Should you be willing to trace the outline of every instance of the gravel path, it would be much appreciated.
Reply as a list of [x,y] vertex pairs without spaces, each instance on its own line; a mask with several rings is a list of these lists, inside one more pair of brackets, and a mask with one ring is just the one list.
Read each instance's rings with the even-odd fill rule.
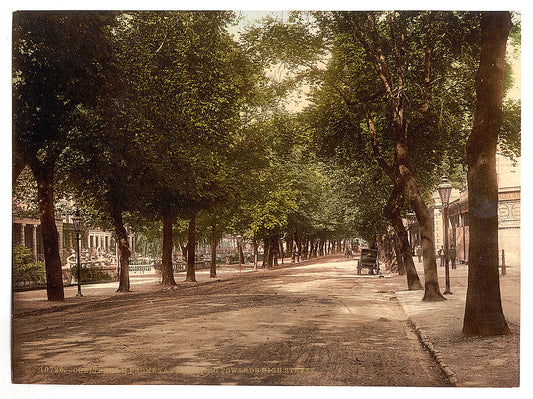
[[200,285],[182,285],[178,288],[132,296],[122,295],[53,312],[21,315],[14,318],[13,345],[13,375],[15,383],[78,384],[206,384],[273,385],[426,386],[442,386],[446,384],[433,360],[422,348],[416,336],[408,325],[406,315],[382,277],[356,276],[352,262],[332,257],[312,263],[242,274],[237,278]]

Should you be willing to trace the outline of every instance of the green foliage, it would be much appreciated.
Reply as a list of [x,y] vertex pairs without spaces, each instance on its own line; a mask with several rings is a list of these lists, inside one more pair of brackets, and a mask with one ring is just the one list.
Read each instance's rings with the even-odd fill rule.
[[511,100],[506,100],[503,105],[503,117],[499,137],[499,147],[502,153],[512,159],[515,159],[521,155],[521,101]]
[[20,217],[38,218],[39,215],[38,204],[37,185],[33,176],[29,168],[25,167],[19,176],[12,189],[13,205],[13,213]]
[[[366,116],[371,115],[376,128],[377,146],[384,160],[393,166],[396,159],[389,102],[383,86],[350,24],[354,21],[369,38],[369,16],[374,16],[384,57],[391,69],[392,81],[397,81],[396,50],[406,57],[403,92],[396,94],[404,105],[412,167],[423,195],[427,199],[445,173],[459,186],[465,177],[465,144],[470,131],[475,100],[474,80],[479,57],[479,12],[292,12],[286,22],[271,16],[246,31],[240,44],[226,30],[236,20],[233,12],[133,11],[129,12],[17,13],[14,29],[14,63],[15,149],[27,161],[46,163],[59,171],[59,192],[72,194],[89,224],[110,228],[112,213],[124,214],[126,222],[138,231],[138,247],[155,257],[161,250],[161,214],[169,212],[176,216],[174,245],[186,241],[187,218],[196,213],[200,241],[209,242],[211,224],[216,223],[218,238],[226,231],[256,239],[297,233],[309,238],[361,237],[369,240],[386,222],[383,212],[392,185],[376,163]],[[503,154],[520,156],[520,103],[509,101],[505,106],[500,143]],[[35,200],[35,184],[24,172],[14,188],[15,211],[36,216],[36,208],[18,206]],[[299,114],[285,112],[286,96],[302,84],[311,86],[311,106]],[[424,81],[426,49],[428,41],[432,49],[430,91]],[[406,48],[395,48],[400,32],[405,32]],[[273,67],[289,72],[285,80],[273,76]],[[518,44],[520,40],[519,28],[511,35]]]
[[28,284],[35,285],[44,285],[46,281],[45,267],[44,262],[33,262],[33,257],[29,248],[15,244],[13,247],[12,259],[13,265],[13,283],[15,287],[20,287]]
[[13,33],[13,104],[15,111],[13,118],[14,138],[14,148],[24,161],[35,168],[38,163],[53,169],[58,157],[67,145],[66,139],[69,131],[76,124],[76,120],[84,106],[94,105],[100,90],[105,90],[105,79],[115,71],[108,67],[108,52],[104,50],[109,41],[104,39],[110,35],[111,13],[85,13],[22,11],[14,14]]
[[142,148],[141,158],[146,164],[146,204],[158,213],[172,209],[185,218],[216,201],[224,200],[231,188],[232,170],[228,162],[234,147],[234,133],[237,129],[240,118],[239,112],[247,93],[252,85],[249,64],[237,45],[224,28],[234,18],[231,12],[133,12],[121,38],[126,73],[134,99],[131,113],[135,118],[132,123],[135,134],[134,139]]
[[[96,266],[84,266],[82,263],[80,281],[85,283],[90,282],[109,281],[113,279],[112,275],[104,270]],[[78,270],[77,265],[71,266],[71,272],[73,277],[77,282]]]
[[32,262],[32,254],[29,248],[19,245],[14,245],[13,248],[12,259],[14,268],[19,268],[27,264]]
[[[306,45],[314,46],[317,51],[328,48],[327,68],[317,70],[289,51],[279,52],[274,45],[273,55],[290,58],[287,62],[308,68],[308,74],[316,83],[311,96],[313,103],[307,118],[312,127],[312,136],[320,157],[328,163],[342,167],[352,164],[359,165],[369,176],[376,175],[371,170],[374,156],[366,123],[369,110],[376,128],[378,147],[383,158],[391,166],[395,163],[389,100],[385,96],[383,86],[362,45],[354,33],[352,23],[357,24],[371,49],[375,50],[378,42],[371,33],[370,16],[374,16],[382,54],[389,67],[392,82],[399,80],[396,68],[397,53],[406,58],[406,67],[401,71],[405,88],[399,95],[408,124],[408,142],[412,166],[423,195],[428,196],[434,189],[443,173],[457,172],[466,163],[465,146],[471,125],[475,91],[473,86],[479,52],[479,14],[464,12],[373,12],[313,12],[313,21],[304,26],[312,33],[320,29],[322,41],[308,40]],[[426,92],[424,79],[425,73],[426,49],[429,42],[432,53],[430,90]],[[404,32],[406,48],[398,48],[398,38]],[[286,34],[278,35],[278,40],[285,40]],[[301,35],[300,41],[309,36]]]

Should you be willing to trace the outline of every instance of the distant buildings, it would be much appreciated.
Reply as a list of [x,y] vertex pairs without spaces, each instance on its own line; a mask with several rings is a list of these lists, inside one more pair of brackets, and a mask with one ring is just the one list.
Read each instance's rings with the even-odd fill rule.
[[[498,243],[501,263],[502,249],[505,254],[506,265],[520,265],[520,214],[521,196],[520,173],[520,158],[515,164],[508,158],[498,153],[497,158],[497,171],[499,192],[498,199],[498,220],[499,234]],[[452,192],[449,207],[449,215],[450,219],[449,230],[450,245],[455,244],[458,262],[468,263],[469,224],[468,191],[459,192],[455,188]],[[442,209],[439,194],[435,191],[429,209],[432,217],[435,245],[437,251],[444,244]],[[419,245],[418,226],[415,220],[411,220],[408,225],[412,247]]]
[[[40,228],[40,220],[31,218],[23,218],[13,215],[12,228],[13,245],[21,245],[30,249],[33,255],[34,261],[44,261],[44,252]],[[116,260],[116,243],[112,232],[96,228],[86,227],[81,234],[81,239],[80,248],[87,251],[90,257],[94,257],[98,255],[115,256]],[[66,265],[66,260],[76,248],[76,238],[73,226],[68,216],[63,219],[56,219],[56,225],[59,236],[59,249],[62,263]],[[135,254],[135,237],[132,232],[128,236],[131,252]]]

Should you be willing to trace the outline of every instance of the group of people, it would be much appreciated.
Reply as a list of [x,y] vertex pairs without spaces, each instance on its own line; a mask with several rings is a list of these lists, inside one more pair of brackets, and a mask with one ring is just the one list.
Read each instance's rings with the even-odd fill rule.
[[[111,254],[107,251],[102,250],[98,247],[95,252],[94,250],[83,249],[80,254],[80,262],[83,263],[99,262],[104,263],[108,263],[112,264],[116,262],[115,255]],[[71,248],[71,254],[66,259],[68,265],[75,265],[77,262],[77,253]]]
[[[456,249],[454,245],[452,244],[449,249],[449,260],[451,261],[452,269],[456,269]],[[440,260],[440,266],[443,267],[445,266],[445,252],[443,246],[441,246],[437,252],[437,255]],[[418,261],[421,262],[422,260],[422,249],[420,245],[417,245],[415,249],[415,254],[418,258]]]
[[352,258],[354,254],[359,252],[359,249],[360,243],[358,239],[356,239],[355,242],[350,243],[350,244],[345,246],[344,254],[345,258]]

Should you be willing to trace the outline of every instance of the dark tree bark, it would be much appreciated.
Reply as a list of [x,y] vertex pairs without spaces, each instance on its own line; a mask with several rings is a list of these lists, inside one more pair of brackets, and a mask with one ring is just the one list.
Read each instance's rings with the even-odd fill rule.
[[[419,191],[415,180],[409,169],[405,174],[407,182],[407,189],[411,205],[415,212],[418,221],[420,232],[423,257],[424,277],[424,301],[439,301],[447,299],[440,293],[437,270],[436,259],[436,254],[433,236],[433,232],[430,215],[426,205]],[[411,254],[411,262],[412,260],[412,252],[408,244],[407,246]]]
[[[396,254],[396,256],[398,260],[398,273],[401,277],[402,276],[406,275],[406,267],[405,263],[403,259],[403,254],[401,246],[401,243],[396,233],[394,233],[393,244],[394,242],[394,250]],[[420,284],[420,289],[424,288]],[[413,251],[411,247],[410,246],[411,251]],[[413,261],[413,265],[414,267],[414,263]],[[413,259],[412,256],[411,259]]]
[[272,268],[274,264],[274,249],[272,243],[273,245],[273,237],[271,236],[266,240],[266,244],[268,248],[267,265],[268,268]]
[[264,256],[263,254],[262,268],[269,267],[268,264],[268,260],[270,252],[270,247],[268,237],[265,237],[263,240]]
[[162,261],[162,277],[161,284],[164,286],[173,286],[177,285],[174,277],[172,253],[173,247],[173,224],[176,219],[176,215],[168,211],[163,213],[162,219],[163,225]]
[[211,248],[211,256],[210,273],[210,277],[215,279],[216,275],[216,250],[218,242],[216,235],[216,224],[214,221],[211,226],[211,242],[210,246]]
[[252,243],[253,243],[254,259],[254,270],[257,270],[258,266],[258,243],[256,238],[253,238]]
[[187,261],[186,282],[196,282],[195,275],[195,258],[196,240],[195,242],[196,234],[196,215],[193,215],[189,221],[188,234],[187,253],[188,251]]
[[421,290],[423,288],[414,264],[412,250],[409,244],[408,238],[408,234],[401,218],[401,211],[404,201],[404,194],[405,190],[401,179],[396,179],[395,184],[388,203],[385,212],[400,241],[400,248],[401,258],[405,268],[408,290]]
[[128,235],[123,222],[122,212],[114,208],[111,212],[116,237],[116,241],[119,253],[120,272],[119,277],[119,286],[116,292],[130,292],[129,266],[129,260],[131,253],[129,249]]
[[238,242],[238,250],[239,262],[242,264],[246,263],[245,262],[245,258],[244,256],[242,242]]
[[40,167],[33,167],[32,171],[36,179],[38,189],[39,209],[40,225],[43,244],[46,274],[47,299],[50,301],[64,301],[64,293],[61,262],[59,250],[59,236],[55,222],[54,203],[54,172],[52,168]]
[[484,12],[481,21],[481,48],[479,68],[476,79],[476,90],[477,100],[472,131],[467,144],[468,175],[467,175],[470,225],[468,283],[463,329],[463,334],[467,336],[478,335],[498,335],[510,333],[501,305],[498,265],[498,190],[496,170],[496,150],[502,117],[503,79],[507,38],[512,24],[510,12]]

